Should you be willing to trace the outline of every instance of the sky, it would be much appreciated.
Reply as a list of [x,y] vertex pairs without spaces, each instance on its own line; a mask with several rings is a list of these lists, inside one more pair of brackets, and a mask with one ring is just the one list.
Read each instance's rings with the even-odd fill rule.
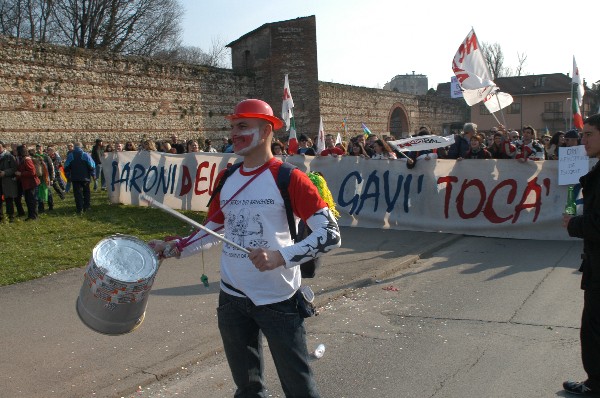
[[427,75],[429,88],[436,88],[439,83],[449,82],[453,73],[451,67],[453,58],[459,46],[473,27],[480,43],[499,44],[504,54],[504,66],[515,69],[518,64],[518,53],[527,57],[523,67],[523,74],[562,73],[572,75],[574,56],[581,75],[588,85],[600,80],[600,52],[597,47],[600,31],[594,19],[600,9],[599,0],[586,0],[563,3],[560,7],[541,0],[516,0],[463,2],[442,0],[242,0],[179,0],[184,9],[182,44],[208,50],[215,41],[226,44],[265,24],[313,15],[316,15],[319,81],[381,88],[395,76],[413,73]]

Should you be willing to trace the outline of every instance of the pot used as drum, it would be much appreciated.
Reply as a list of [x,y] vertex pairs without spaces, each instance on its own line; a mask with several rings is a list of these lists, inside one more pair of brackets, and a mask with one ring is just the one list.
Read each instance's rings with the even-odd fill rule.
[[159,266],[158,258],[154,252],[146,243],[135,237],[124,235],[115,235],[104,239],[95,246],[90,260],[85,270],[83,286],[80,291],[76,306],[77,312],[83,323],[96,332],[112,335],[117,335],[131,332],[143,322],[148,297]]

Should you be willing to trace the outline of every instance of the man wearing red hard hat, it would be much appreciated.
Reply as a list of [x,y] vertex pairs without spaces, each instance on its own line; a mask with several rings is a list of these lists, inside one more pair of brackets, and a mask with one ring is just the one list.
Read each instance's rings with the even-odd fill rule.
[[[295,243],[292,239],[282,196],[276,181],[282,162],[271,153],[273,131],[283,126],[283,121],[274,116],[272,109],[266,102],[256,99],[247,99],[239,103],[232,114],[225,117],[231,121],[231,137],[235,154],[243,156],[242,164],[237,163],[219,174],[216,192],[210,203],[206,226],[214,231],[223,229],[225,238],[240,247],[248,249],[248,253],[227,243],[223,244],[221,260],[221,288],[217,312],[219,328],[230,368],[237,388],[235,396],[252,397],[266,397],[263,374],[262,335],[266,337],[286,397],[320,397],[310,368],[303,317],[300,312],[301,280],[300,264],[316,258],[341,244],[340,232],[334,216],[307,175],[295,168],[291,171],[288,191],[295,217],[303,220],[312,231],[306,238]],[[212,246],[218,242],[211,234],[197,239],[184,238],[173,242],[154,241],[152,246],[166,257],[193,255]]]

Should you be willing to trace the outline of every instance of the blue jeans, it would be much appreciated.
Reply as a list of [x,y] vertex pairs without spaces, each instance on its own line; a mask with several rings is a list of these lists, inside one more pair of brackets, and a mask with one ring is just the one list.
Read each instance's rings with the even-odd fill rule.
[[316,398],[320,397],[308,362],[309,357],[306,345],[306,335],[303,318],[299,315],[295,298],[268,305],[256,306],[247,298],[233,296],[221,291],[217,310],[219,327],[227,358],[237,390],[234,396],[246,398],[255,397],[266,398],[263,373],[264,365],[262,342],[262,334],[266,337],[282,387],[286,397],[301,397]]

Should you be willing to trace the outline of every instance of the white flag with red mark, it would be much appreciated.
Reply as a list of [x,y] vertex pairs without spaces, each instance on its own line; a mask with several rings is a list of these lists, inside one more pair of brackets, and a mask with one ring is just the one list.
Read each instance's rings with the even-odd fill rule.
[[293,109],[294,105],[289,85],[288,74],[285,75],[284,86],[283,98],[282,107],[282,118],[284,121],[286,126],[286,130],[290,132],[288,140],[288,153],[294,155],[298,150],[298,144],[296,132],[295,122],[293,114]]
[[473,28],[459,47],[457,52],[454,57],[452,64],[452,69],[463,91],[463,96],[467,104],[471,106],[487,98],[493,92],[498,89],[493,82],[475,33]]

